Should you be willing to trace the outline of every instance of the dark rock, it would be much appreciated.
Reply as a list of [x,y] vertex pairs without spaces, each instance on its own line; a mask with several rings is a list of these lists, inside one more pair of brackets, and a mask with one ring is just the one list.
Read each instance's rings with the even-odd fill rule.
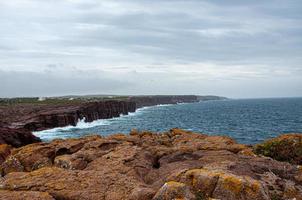
[[33,143],[38,142],[40,142],[40,139],[32,134],[31,132],[25,129],[15,129],[3,127],[0,127],[0,144],[8,144],[14,147],[18,147]]
[[122,114],[126,115],[130,112],[135,112],[136,108],[135,102],[121,101],[102,101],[96,102],[83,103],[79,105],[75,106],[69,106],[61,107],[56,109],[43,111],[43,107],[39,112],[35,113],[27,119],[17,125],[33,131],[48,129],[57,127],[61,127],[69,125],[75,126],[80,119],[85,119],[85,122],[91,122],[95,120],[102,119],[106,119],[116,117],[118,117]]

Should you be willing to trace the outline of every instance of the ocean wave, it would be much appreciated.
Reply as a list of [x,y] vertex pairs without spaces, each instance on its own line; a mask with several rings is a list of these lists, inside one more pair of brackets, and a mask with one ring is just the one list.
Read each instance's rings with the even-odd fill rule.
[[47,137],[52,137],[49,135],[54,135],[58,133],[73,131],[78,130],[91,128],[99,126],[109,125],[115,120],[120,119],[122,120],[126,118],[140,114],[142,114],[143,111],[148,109],[152,107],[143,107],[138,109],[134,112],[130,112],[126,115],[120,114],[120,116],[118,117],[107,119],[103,119],[95,120],[91,122],[85,122],[86,119],[85,118],[81,119],[80,118],[75,126],[70,125],[63,127],[59,127],[41,131],[37,131],[33,132],[34,135],[42,138]]
[[152,107],[164,107],[176,105],[177,104],[157,104],[159,105],[151,106]]
[[102,119],[93,121],[91,122],[85,122],[86,119],[84,117],[83,119],[79,119],[76,125],[76,126],[69,125],[69,126],[55,128],[46,130],[33,132],[34,135],[39,136],[45,134],[61,132],[66,132],[72,130],[77,130],[91,128],[96,126],[109,125],[110,125],[110,122]]
[[118,117],[107,119],[101,119],[90,122],[85,122],[85,118],[78,120],[77,124],[74,126],[70,125],[63,127],[59,127],[41,131],[37,131],[33,132],[34,135],[44,140],[48,140],[48,138],[54,139],[55,138],[65,138],[65,134],[66,132],[75,131],[83,129],[87,129],[96,127],[101,126],[107,126],[116,121],[122,121],[127,120],[132,117],[143,114],[144,112],[153,108],[160,107],[165,107],[175,105],[177,104],[158,104],[160,105],[142,107],[135,110],[137,111],[133,112],[130,112],[126,115],[122,114]]

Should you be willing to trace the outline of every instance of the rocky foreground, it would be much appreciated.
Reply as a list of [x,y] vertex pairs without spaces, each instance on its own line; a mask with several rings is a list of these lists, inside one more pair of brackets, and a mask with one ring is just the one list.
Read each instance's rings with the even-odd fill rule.
[[[0,199],[44,199],[68,200],[73,199],[90,199],[119,200],[123,199],[140,200],[170,200],[174,199],[193,200],[217,199],[226,200],[261,200],[302,199],[302,171],[301,167],[302,143],[302,134],[287,135],[254,147],[239,144],[229,137],[219,136],[211,136],[193,133],[178,129],[173,129],[168,132],[160,134],[133,131],[128,135],[117,134],[107,137],[91,136],[78,139],[56,140],[50,143],[35,143],[19,148],[13,148],[5,144],[0,146],[1,177],[0,182]],[[290,161],[283,162],[259,155],[253,152],[273,157],[277,155],[276,159]],[[291,156],[289,160],[284,159],[286,154]],[[287,149],[295,152],[293,156]],[[284,148],[285,143],[288,147]]]

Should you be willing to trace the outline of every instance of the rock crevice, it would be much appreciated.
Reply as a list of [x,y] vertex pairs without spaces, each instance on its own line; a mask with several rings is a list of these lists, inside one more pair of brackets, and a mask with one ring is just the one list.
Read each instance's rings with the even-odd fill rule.
[[49,143],[37,143],[14,149],[10,149],[2,161],[1,168],[0,192],[7,199],[13,199],[18,194],[38,195],[34,199],[40,199],[39,195],[48,195],[56,199],[94,199],[115,200],[119,199],[140,200],[167,200],[178,199],[197,200],[204,199],[245,200],[291,199],[302,200],[302,170],[300,166],[286,162],[282,162],[254,154],[252,147],[236,143],[232,138],[219,136],[209,136],[177,129],[173,129],[165,133],[157,133],[133,131],[128,135],[117,134],[106,137],[92,136],[76,139],[56,140]]

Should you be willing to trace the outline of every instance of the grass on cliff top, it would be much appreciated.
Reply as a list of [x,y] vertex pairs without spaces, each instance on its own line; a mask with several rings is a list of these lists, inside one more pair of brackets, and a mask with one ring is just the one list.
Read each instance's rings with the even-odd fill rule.
[[129,97],[125,96],[116,96],[110,97],[112,96],[92,97],[88,97],[82,96],[84,97],[69,97],[71,98],[63,97],[58,97],[46,98],[42,99],[42,100],[37,97],[30,97],[28,98],[24,97],[18,98],[0,98],[0,105],[6,106],[10,105],[25,104],[64,104],[79,103],[84,102],[99,101],[118,100],[128,100]]
[[297,136],[290,136],[280,139],[278,138],[267,141],[262,144],[259,144],[254,147],[254,153],[259,154],[270,157],[276,160],[289,162],[293,164],[302,164],[302,135],[301,137]]

